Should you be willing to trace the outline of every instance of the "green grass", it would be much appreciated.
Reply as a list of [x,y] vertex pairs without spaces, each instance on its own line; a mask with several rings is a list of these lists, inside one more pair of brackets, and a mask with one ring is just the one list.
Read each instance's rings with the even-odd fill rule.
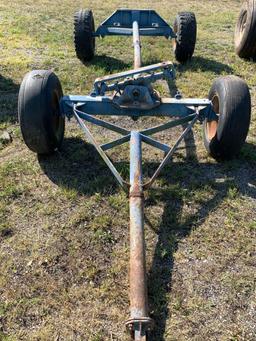
[[[84,340],[93,341],[128,340],[123,322],[129,317],[128,281],[129,243],[129,212],[127,196],[117,185],[110,172],[91,147],[82,140],[83,135],[73,121],[67,125],[63,150],[48,158],[38,157],[28,150],[22,140],[17,121],[17,102],[19,86],[25,73],[32,69],[52,68],[59,77],[65,94],[88,94],[96,77],[131,68],[133,57],[131,40],[120,37],[97,40],[97,56],[93,62],[84,66],[76,59],[72,39],[74,10],[92,6],[97,25],[121,4],[117,1],[30,1],[18,1],[12,2],[0,2],[0,133],[6,129],[14,139],[10,144],[0,144],[0,341],[31,340]],[[173,161],[162,173],[152,189],[146,193],[145,209],[148,281],[150,314],[156,322],[151,341],[214,340],[255,340],[255,290],[256,152],[256,123],[255,116],[256,94],[256,63],[239,59],[234,52],[233,39],[234,25],[240,9],[240,1],[168,1],[164,0],[149,5],[169,22],[173,22],[176,12],[189,9],[196,13],[198,24],[198,36],[195,54],[191,62],[183,66],[176,64],[177,78],[171,89],[178,87],[185,97],[206,98],[214,77],[229,74],[239,75],[248,82],[252,98],[252,122],[247,141],[238,160],[218,164],[207,155],[203,145],[201,125],[197,125],[185,148],[178,150]],[[142,38],[144,65],[165,60],[172,60],[171,43],[164,39]],[[111,156],[124,178],[129,175],[128,148],[114,149]],[[157,166],[161,155],[153,149],[144,148],[144,166],[146,179]],[[119,121],[118,125],[139,127],[158,123],[156,119],[143,120],[134,123],[127,120]],[[123,1],[121,7],[148,8],[149,2],[144,1]],[[160,141],[171,143],[181,130],[159,134]],[[106,134],[101,131],[95,133],[97,139],[101,144],[115,137],[112,133]],[[156,88],[165,95],[169,94],[168,85],[161,83]]]

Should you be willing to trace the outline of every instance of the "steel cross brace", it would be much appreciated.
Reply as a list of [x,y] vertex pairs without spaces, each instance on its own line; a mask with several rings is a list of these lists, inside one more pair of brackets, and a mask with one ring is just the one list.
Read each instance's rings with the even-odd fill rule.
[[[74,105],[73,109],[73,113],[78,123],[84,132],[90,143],[93,144],[96,149],[103,159],[122,188],[127,192],[132,185],[124,180],[119,173],[105,152],[106,151],[130,141],[131,145],[131,136],[136,133],[136,136],[139,136],[140,141],[166,152],[166,156],[160,164],[156,171],[148,182],[142,185],[141,183],[142,189],[147,189],[151,186],[162,169],[169,161],[177,149],[179,145],[192,128],[196,121],[200,118],[200,114],[197,108],[194,113],[184,118],[173,120],[163,124],[147,129],[140,131],[130,131],[113,124],[87,114],[81,111],[77,107],[80,105]],[[190,122],[178,139],[172,148],[165,144],[155,140],[149,136],[161,131],[183,124],[189,122]],[[97,143],[84,121],[103,127],[121,134],[123,137],[117,139],[102,145],[97,144]]]

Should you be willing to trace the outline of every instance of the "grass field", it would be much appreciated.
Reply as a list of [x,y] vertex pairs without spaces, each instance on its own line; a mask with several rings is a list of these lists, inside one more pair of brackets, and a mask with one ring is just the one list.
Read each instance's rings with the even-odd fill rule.
[[[132,41],[124,38],[108,38],[97,41],[97,58],[85,67],[76,58],[72,42],[73,14],[79,8],[93,8],[97,25],[117,7],[141,8],[151,7],[172,24],[177,11],[190,10],[196,13],[198,24],[198,38],[194,59],[184,66],[177,65],[177,80],[170,88],[178,87],[185,97],[207,97],[213,79],[221,75],[235,74],[246,80],[250,88],[252,99],[252,122],[247,141],[238,159],[220,164],[208,156],[203,145],[201,125],[197,125],[194,132],[175,156],[173,162],[164,170],[152,189],[146,195],[145,213],[150,314],[157,321],[152,337],[152,341],[215,340],[255,340],[256,328],[255,266],[256,188],[256,63],[239,59],[234,53],[233,33],[241,2],[233,0],[177,1],[113,1],[22,0],[10,1],[0,0],[0,134],[6,130],[12,135],[12,142],[0,144],[0,341],[33,340],[50,340],[121,341],[128,340],[123,322],[129,317],[128,285],[129,231],[128,202],[126,196],[116,184],[109,171],[90,145],[84,143],[82,134],[74,122],[67,123],[63,150],[48,158],[39,158],[27,149],[22,141],[17,118],[17,101],[19,86],[24,74],[32,69],[53,69],[61,80],[64,93],[85,94],[89,92],[96,77],[131,68],[133,63]],[[142,38],[144,65],[173,58],[170,41],[159,38]],[[128,149],[123,147],[112,152],[111,156],[124,177],[129,174]],[[144,151],[146,177],[151,174],[162,156],[146,147]],[[136,128],[157,122],[153,119],[135,122],[112,118],[112,122]],[[169,133],[159,134],[159,139],[170,143],[180,133],[179,129]],[[112,137],[101,130],[95,132],[99,142],[107,141]],[[163,82],[156,87],[167,96],[170,90]]]

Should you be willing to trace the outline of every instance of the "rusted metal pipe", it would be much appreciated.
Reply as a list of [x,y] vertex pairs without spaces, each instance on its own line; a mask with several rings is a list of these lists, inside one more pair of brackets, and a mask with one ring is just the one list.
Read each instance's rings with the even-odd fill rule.
[[134,21],[133,24],[133,36],[134,54],[134,69],[140,68],[141,66],[141,47],[139,30],[139,26],[138,21]]
[[127,322],[127,327],[130,330],[134,340],[139,341],[147,341],[147,333],[151,326],[151,320],[148,316],[148,307],[147,288],[146,271],[145,250],[144,227],[144,199],[142,183],[142,163],[141,136],[139,132],[131,131],[130,148],[130,227],[130,318]]

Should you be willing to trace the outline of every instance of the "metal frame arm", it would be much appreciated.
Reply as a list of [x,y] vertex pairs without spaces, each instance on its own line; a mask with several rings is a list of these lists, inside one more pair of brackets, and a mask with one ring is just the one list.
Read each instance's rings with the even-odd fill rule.
[[93,95],[97,96],[101,95],[102,97],[108,91],[119,91],[124,90],[124,88],[132,83],[134,85],[139,84],[148,85],[162,79],[175,79],[175,72],[173,62],[167,61],[147,66],[140,67],[140,63],[136,63],[136,55],[141,63],[140,49],[140,44],[139,37],[134,36],[134,40],[135,63],[135,68],[131,70],[117,73],[102,77],[97,78],[94,83],[94,88]]
[[191,122],[186,128],[177,140],[173,147],[171,148],[159,166],[149,181],[143,185],[143,188],[146,189],[150,187],[153,183],[161,171],[164,167],[170,160],[181,142],[185,137],[191,130],[194,125],[198,119],[199,118],[199,114],[196,114],[192,121]]
[[113,99],[113,97],[105,96],[82,96],[73,95],[69,96],[65,96],[62,98],[60,103],[63,114],[69,117],[73,115],[73,105],[79,105],[80,112],[85,112],[90,115],[108,115],[137,117],[146,116],[151,116],[184,117],[191,115],[195,112],[195,107],[200,108],[200,113],[206,117],[207,117],[211,114],[216,116],[212,109],[211,101],[207,99],[184,99],[166,98],[162,98],[160,105],[150,109],[144,110],[139,104],[137,109],[135,108],[131,109],[118,106]]
[[74,107],[74,115],[78,123],[84,132],[90,143],[93,144],[96,149],[109,168],[112,173],[122,188],[126,191],[128,190],[129,184],[126,183],[121,176],[102,148],[97,143],[90,131],[84,123],[82,119],[80,118],[80,114],[78,110]]

